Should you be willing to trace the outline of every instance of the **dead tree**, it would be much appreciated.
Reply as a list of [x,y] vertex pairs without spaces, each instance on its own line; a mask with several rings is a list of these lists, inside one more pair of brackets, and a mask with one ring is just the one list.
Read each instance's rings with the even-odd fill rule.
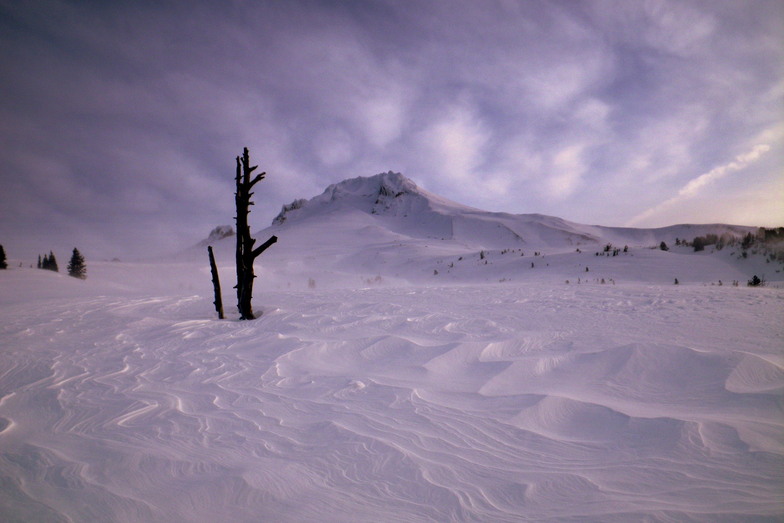
[[254,260],[278,240],[274,235],[260,246],[254,249],[255,239],[251,237],[248,222],[249,206],[255,204],[250,199],[253,194],[251,190],[256,183],[263,179],[266,173],[262,172],[251,179],[251,173],[259,166],[250,166],[248,149],[244,148],[242,157],[236,157],[236,191],[235,195],[237,235],[236,260],[238,309],[240,314],[240,319],[254,319],[251,302],[252,296],[253,281],[255,277],[253,266]]
[[222,296],[218,272],[212,247],[208,245],[208,251],[214,291],[214,295],[215,299],[214,304],[219,317],[219,319],[224,319],[224,314],[222,302]]

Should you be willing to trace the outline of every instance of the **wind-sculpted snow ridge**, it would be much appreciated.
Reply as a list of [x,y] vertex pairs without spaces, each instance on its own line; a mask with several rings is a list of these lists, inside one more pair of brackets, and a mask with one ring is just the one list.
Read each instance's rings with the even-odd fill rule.
[[784,517],[783,371],[781,314],[784,300],[781,290],[687,286],[559,286],[529,284],[516,286],[417,287],[264,293],[264,316],[252,322],[214,320],[209,296],[132,297],[98,296],[42,301],[8,300],[0,313],[0,521],[524,521],[776,521]]

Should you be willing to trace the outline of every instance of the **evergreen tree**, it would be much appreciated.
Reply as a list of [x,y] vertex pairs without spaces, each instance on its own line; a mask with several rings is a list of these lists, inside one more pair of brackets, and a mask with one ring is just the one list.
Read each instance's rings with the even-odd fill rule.
[[81,279],[86,279],[86,267],[84,258],[76,247],[73,250],[72,256],[67,268],[69,277],[70,276]]
[[2,245],[0,245],[0,269],[7,269],[7,262],[6,255],[4,249]]
[[40,254],[39,253],[38,258],[37,267],[38,269],[42,269],[42,259]]
[[40,268],[45,270],[49,270],[50,265],[48,255],[44,254],[44,255],[41,262]]
[[659,245],[660,250],[664,251],[668,251],[669,249],[665,242],[663,241],[661,241],[660,246]]
[[55,256],[51,250],[48,259],[48,269],[53,271],[55,272],[59,272],[59,270]]

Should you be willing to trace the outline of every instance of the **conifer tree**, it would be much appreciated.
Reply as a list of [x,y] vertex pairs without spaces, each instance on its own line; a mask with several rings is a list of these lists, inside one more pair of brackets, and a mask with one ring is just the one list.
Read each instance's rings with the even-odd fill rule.
[[7,261],[6,254],[2,245],[0,245],[0,269],[7,269]]
[[59,270],[55,256],[52,251],[50,251],[49,258],[48,269],[53,271],[55,272],[59,272]]
[[86,279],[86,267],[84,258],[76,247],[73,250],[72,256],[67,268],[69,277],[70,276],[81,279]]
[[39,253],[38,258],[37,267],[38,269],[42,269],[42,259],[40,254]]

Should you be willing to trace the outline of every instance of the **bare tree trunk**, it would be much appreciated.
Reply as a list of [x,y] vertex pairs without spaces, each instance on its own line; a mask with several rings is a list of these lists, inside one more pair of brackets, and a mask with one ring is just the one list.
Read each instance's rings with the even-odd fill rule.
[[251,237],[248,222],[249,206],[253,205],[251,188],[258,182],[263,179],[266,173],[257,174],[252,180],[249,176],[258,166],[250,166],[248,149],[244,148],[243,155],[236,158],[236,191],[235,195],[237,234],[236,260],[238,309],[240,314],[240,319],[254,319],[251,301],[254,276],[253,261],[266,249],[277,241],[277,237],[273,236],[262,245],[254,250],[255,239]]
[[215,299],[214,304],[219,317],[219,319],[224,319],[224,314],[222,302],[222,296],[219,278],[218,271],[214,256],[212,247],[208,245],[208,251],[214,290]]

